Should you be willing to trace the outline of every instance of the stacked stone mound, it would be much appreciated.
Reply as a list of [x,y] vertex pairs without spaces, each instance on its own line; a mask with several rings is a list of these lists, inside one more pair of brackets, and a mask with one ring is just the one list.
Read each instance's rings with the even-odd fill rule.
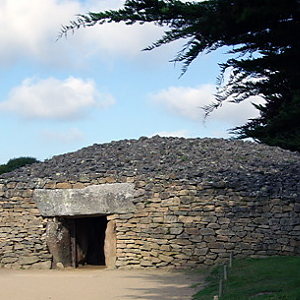
[[[299,165],[300,166],[299,154],[277,148],[254,143],[235,140],[213,139],[206,138],[202,139],[167,138],[156,136],[152,138],[141,137],[137,140],[124,140],[102,144],[95,144],[72,153],[56,156],[49,160],[31,165],[1,176],[3,178],[14,177],[21,181],[27,177],[32,178],[67,178],[95,174],[99,177],[115,176],[119,177],[144,176],[151,178],[167,175],[175,179],[186,179],[216,187],[228,187],[238,191],[246,190],[248,195],[254,196],[289,197],[294,197],[299,192],[297,186],[300,181]],[[283,195],[284,190],[287,194]]]
[[113,258],[115,266],[119,268],[145,267],[149,268],[172,267],[178,268],[221,263],[228,259],[230,253],[241,257],[275,255],[300,255],[300,160],[299,154],[250,142],[218,139],[200,139],[166,138],[156,136],[152,138],[143,137],[137,140],[125,140],[87,147],[75,152],[57,156],[43,162],[23,167],[13,172],[1,175],[0,180],[0,267],[11,268],[50,268],[54,255],[49,249],[47,242],[47,227],[54,222],[55,226],[63,226],[60,219],[42,216],[34,199],[34,193],[40,189],[49,191],[68,190],[79,190],[95,185],[99,187],[107,185],[125,183],[131,185],[134,191],[132,197],[133,210],[127,213],[113,213],[106,216],[111,228],[115,235],[116,253]]

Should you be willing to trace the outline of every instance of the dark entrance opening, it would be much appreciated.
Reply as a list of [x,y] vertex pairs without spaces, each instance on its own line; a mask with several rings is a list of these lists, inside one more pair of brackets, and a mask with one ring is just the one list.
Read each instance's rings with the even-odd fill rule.
[[71,241],[72,263],[73,267],[77,267],[80,265],[105,265],[104,245],[105,239],[105,233],[107,225],[107,220],[106,216],[99,216],[97,217],[85,217],[73,219],[73,224],[71,232]]

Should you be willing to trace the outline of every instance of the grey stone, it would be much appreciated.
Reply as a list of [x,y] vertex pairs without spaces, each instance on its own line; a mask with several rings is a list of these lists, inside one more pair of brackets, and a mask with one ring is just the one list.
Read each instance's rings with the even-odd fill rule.
[[19,264],[22,265],[31,265],[38,262],[39,260],[39,258],[34,256],[21,256],[18,261]]
[[34,192],[34,200],[43,216],[68,216],[91,215],[104,214],[125,213],[134,211],[134,206],[132,202],[134,194],[134,185],[127,183],[114,183],[112,184],[92,185],[82,189],[62,189],[50,190],[36,189]]
[[30,269],[34,269],[43,270],[51,269],[51,261],[48,261],[44,262],[34,263],[30,268]]
[[152,261],[147,260],[143,260],[140,262],[140,266],[145,267],[151,267],[152,265]]
[[105,243],[104,247],[105,259],[105,264],[108,269],[114,269],[116,266],[116,224],[115,220],[111,220],[109,221],[108,221],[106,230],[105,235]]
[[158,258],[162,260],[162,261],[169,262],[173,261],[174,259],[174,257],[170,256],[163,255],[159,255]]
[[70,234],[67,226],[68,224],[66,220],[59,221],[55,218],[47,223],[46,232],[46,241],[48,248],[50,252],[53,256],[54,267],[57,263],[61,263],[66,266],[71,266],[71,245]]
[[209,249],[210,248],[203,248],[201,249],[195,249],[195,250],[194,254],[198,256],[203,256],[207,254]]
[[65,266],[62,264],[64,263],[58,262],[56,264],[56,269],[61,270],[65,269]]
[[12,257],[6,257],[2,259],[1,262],[3,264],[10,264],[15,262],[19,259],[18,258]]
[[209,228],[203,228],[201,229],[200,230],[200,234],[205,236],[210,235],[215,235],[215,231],[213,229]]

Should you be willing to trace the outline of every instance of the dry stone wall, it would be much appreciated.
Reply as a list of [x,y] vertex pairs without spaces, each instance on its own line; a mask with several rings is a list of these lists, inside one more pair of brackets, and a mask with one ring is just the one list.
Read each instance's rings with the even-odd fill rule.
[[31,268],[46,269],[51,267],[51,257],[46,246],[44,237],[46,222],[42,217],[35,204],[32,197],[34,191],[20,182],[9,182],[5,185],[0,183],[0,239],[0,267],[13,268]]
[[[109,215],[108,219],[116,221],[116,268],[155,268],[164,267],[179,268],[203,266],[208,266],[220,263],[230,256],[230,252],[239,257],[278,255],[300,255],[300,203],[292,200],[242,197],[231,189],[225,187],[217,189],[211,186],[199,184],[185,180],[174,180],[166,175],[159,178],[145,179],[130,177],[121,179],[122,182],[131,182],[135,184],[134,212],[129,213]],[[51,268],[52,258],[45,241],[45,231],[47,219],[42,218],[32,198],[33,190],[24,190],[11,183],[6,186],[1,183],[2,206],[0,228],[1,239],[0,262],[2,267],[11,268]],[[84,187],[90,184],[81,182],[53,182],[49,180],[43,186],[53,189],[61,188]],[[93,184],[104,184],[117,182],[116,177],[93,179]],[[7,197],[7,202],[2,200]]]
[[281,199],[259,199],[243,198],[229,189],[220,189],[184,182],[153,180],[151,187],[145,181],[137,182],[136,213],[116,216],[117,224],[117,266],[122,268],[133,267],[192,267],[220,263],[230,256],[230,252],[239,257],[249,257],[273,255],[300,255],[300,204],[292,201],[285,201]]
[[248,143],[201,139],[164,139],[156,137],[152,139],[143,138],[137,141],[122,141],[104,145],[95,145],[77,152],[56,157],[43,163],[23,168],[0,178],[0,267],[11,268],[50,268],[53,258],[47,246],[45,234],[47,222],[53,220],[42,217],[33,199],[34,189],[82,189],[88,186],[118,183],[130,183],[134,185],[134,209],[131,213],[110,214],[107,218],[115,224],[116,238],[116,258],[115,263],[117,268],[149,268],[168,267],[175,268],[209,266],[221,262],[229,256],[231,252],[236,256],[300,255],[300,164],[299,155],[279,149]]

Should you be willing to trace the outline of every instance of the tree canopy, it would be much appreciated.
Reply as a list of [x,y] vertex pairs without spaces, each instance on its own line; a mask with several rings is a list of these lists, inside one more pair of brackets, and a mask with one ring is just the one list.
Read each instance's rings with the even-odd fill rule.
[[7,173],[24,166],[28,164],[32,164],[33,163],[38,162],[38,160],[34,158],[30,157],[18,157],[20,158],[15,158],[11,159],[5,164],[0,165],[0,174]]
[[[136,23],[153,23],[167,28],[161,38],[144,50],[149,50],[177,40],[185,39],[185,44],[172,61],[182,62],[182,73],[186,72],[190,64],[197,58],[200,53],[207,53],[226,46],[230,47],[228,60],[220,64],[220,74],[215,102],[205,108],[207,115],[216,108],[220,107],[224,101],[230,101],[238,103],[252,96],[261,95],[265,100],[265,104],[256,106],[260,113],[259,117],[250,120],[244,125],[233,129],[232,132],[240,138],[251,137],[258,141],[273,145],[277,145],[288,149],[300,151],[300,41],[299,37],[300,29],[300,0],[211,0],[187,2],[176,0],[127,0],[122,9],[79,15],[77,20],[62,28],[61,35],[77,28],[112,22],[124,22],[129,25]],[[226,82],[222,81],[226,70],[230,70],[230,77]]]

